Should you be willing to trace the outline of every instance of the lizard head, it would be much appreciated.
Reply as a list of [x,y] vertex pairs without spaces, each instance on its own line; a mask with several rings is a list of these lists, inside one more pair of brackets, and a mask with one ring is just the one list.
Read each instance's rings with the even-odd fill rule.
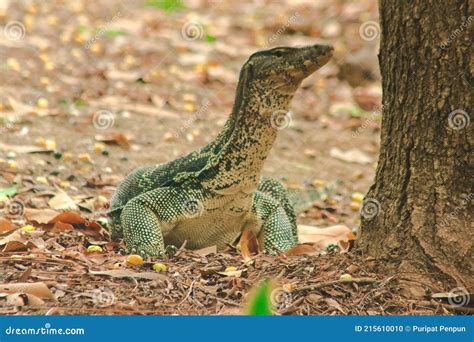
[[251,55],[245,66],[251,70],[253,80],[264,82],[266,86],[289,95],[294,93],[304,79],[323,66],[329,61],[333,53],[333,47],[326,45],[313,45],[301,47],[278,47],[263,51],[258,52]]

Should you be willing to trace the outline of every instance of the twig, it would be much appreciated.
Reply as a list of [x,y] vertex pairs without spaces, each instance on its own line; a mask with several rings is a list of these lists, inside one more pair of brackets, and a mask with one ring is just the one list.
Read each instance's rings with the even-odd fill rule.
[[190,295],[193,289],[193,286],[196,281],[197,280],[193,280],[190,285],[189,288],[189,289],[185,297],[180,301],[178,305],[182,304]]
[[361,284],[368,284],[380,282],[379,280],[372,278],[365,277],[365,278],[342,279],[330,281],[322,282],[315,284],[295,289],[295,291],[312,291],[326,287],[339,284],[350,284],[354,283]]
[[175,253],[173,256],[176,257],[178,256],[184,251],[187,244],[187,240],[184,240],[184,241],[177,251]]
[[423,301],[409,300],[409,302],[419,306],[431,307],[432,308],[437,308],[441,307],[449,310],[466,313],[467,314],[474,314],[474,309],[473,307],[461,306],[446,304],[440,302],[434,301]]

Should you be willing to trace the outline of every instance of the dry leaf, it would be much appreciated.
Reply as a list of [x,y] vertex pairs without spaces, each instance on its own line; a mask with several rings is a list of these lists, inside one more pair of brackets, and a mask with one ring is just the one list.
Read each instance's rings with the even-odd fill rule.
[[42,298],[57,300],[53,294],[49,289],[47,285],[43,282],[36,282],[34,283],[20,283],[0,284],[0,292],[12,294],[15,293],[25,293],[33,295]]
[[51,233],[55,233],[68,232],[73,230],[74,228],[71,224],[67,223],[64,223],[59,221],[55,223],[51,231]]
[[201,249],[195,250],[193,252],[201,256],[205,256],[210,254],[214,254],[217,253],[217,246],[215,245],[207,247]]
[[78,208],[74,201],[67,194],[67,193],[62,190],[58,189],[58,193],[52,198],[50,199],[48,203],[51,208],[55,210],[70,210],[74,211],[78,210]]
[[20,230],[17,230],[1,239],[0,240],[0,246],[8,243],[14,241],[20,242],[26,245],[27,241],[28,243],[27,235],[25,235],[29,233],[24,232]]
[[25,244],[21,242],[17,241],[11,241],[6,243],[2,250],[3,253],[21,251],[26,251],[28,250],[28,246]]
[[342,313],[342,314],[346,314],[344,310],[342,308],[340,304],[335,300],[331,298],[324,298],[324,300],[328,306],[336,309]]
[[245,229],[241,236],[240,243],[241,254],[245,262],[247,262],[251,260],[252,259],[252,255],[256,255],[259,254],[260,248],[259,249],[259,244],[256,236],[254,232],[250,229]]
[[62,212],[64,213],[60,213],[47,223],[51,224],[59,222],[73,224],[86,224],[88,221],[79,214],[75,212]]
[[50,221],[60,214],[59,212],[49,209],[39,209],[25,208],[24,211],[24,215],[27,220],[31,222],[32,221],[36,222],[39,224],[45,224],[50,223]]
[[299,244],[284,253],[283,252],[283,256],[290,257],[288,256],[307,255],[314,255],[318,253],[318,249],[314,246],[309,244]]
[[29,305],[32,306],[36,306],[43,305],[45,302],[40,298],[34,295],[25,293],[13,293],[15,294],[10,294],[6,296],[6,305],[9,306],[25,306]]
[[237,270],[233,271],[233,270],[231,271],[217,272],[218,274],[226,276],[238,278],[241,277],[243,270]]
[[347,250],[349,241],[355,240],[356,237],[348,227],[343,225],[337,225],[325,228],[311,227],[313,226],[298,225],[298,235],[300,243],[310,243],[322,250],[324,250],[328,246],[332,244],[338,244],[341,248],[341,250]]
[[0,218],[0,233],[4,233],[8,232],[14,228],[13,224],[8,220],[4,218]]
[[100,135],[95,135],[95,140],[109,144],[115,144],[123,146],[129,146],[130,144],[130,138],[120,133],[113,133],[104,136]]
[[342,160],[343,161],[361,164],[369,164],[373,162],[372,158],[363,152],[355,148],[351,149],[347,151],[343,151],[335,147],[330,150],[330,156],[336,159]]
[[2,151],[20,153],[35,153],[44,152],[42,153],[49,152],[53,152],[53,150],[47,149],[45,148],[32,145],[11,145],[3,143],[0,143],[0,150]]

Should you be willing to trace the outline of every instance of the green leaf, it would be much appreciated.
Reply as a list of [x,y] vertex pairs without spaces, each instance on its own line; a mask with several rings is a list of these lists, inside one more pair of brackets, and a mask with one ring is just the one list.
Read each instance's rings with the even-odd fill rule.
[[210,34],[206,33],[205,36],[205,41],[211,43],[216,41],[217,39],[216,37]]
[[74,105],[78,108],[86,107],[87,106],[87,102],[85,100],[78,98],[80,99],[75,100]]
[[62,106],[68,106],[69,104],[68,100],[66,98],[62,98],[58,100],[58,104]]
[[17,188],[16,185],[14,185],[7,188],[0,188],[0,197],[10,197],[14,196],[17,192]]
[[78,28],[79,33],[87,33],[91,31],[92,31],[92,29],[84,25],[80,25]]
[[111,30],[105,30],[104,33],[106,37],[113,38],[119,36],[126,35],[126,32],[124,32],[119,30],[115,30],[109,29]]
[[250,298],[246,306],[246,311],[245,309],[247,315],[272,315],[273,306],[271,302],[271,298],[272,282],[269,280],[264,280],[263,282],[255,287],[251,291]]
[[180,10],[185,8],[181,0],[148,0],[146,4],[147,6],[152,7],[158,8],[166,12],[170,12]]

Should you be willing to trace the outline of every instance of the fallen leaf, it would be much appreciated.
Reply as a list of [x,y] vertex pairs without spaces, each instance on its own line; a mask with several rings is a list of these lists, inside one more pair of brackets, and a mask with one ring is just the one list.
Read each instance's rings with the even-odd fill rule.
[[158,106],[139,103],[125,103],[123,97],[119,96],[106,96],[99,99],[101,100],[90,100],[89,102],[90,106],[101,108],[106,108],[111,111],[125,111],[132,112],[137,114],[141,114],[159,117],[162,118],[178,119],[180,117],[177,113],[157,107]]
[[336,309],[342,313],[342,314],[346,314],[344,310],[342,308],[340,304],[335,300],[331,298],[324,298],[324,300],[328,306]]
[[358,149],[354,148],[346,151],[343,151],[338,148],[334,147],[333,149],[332,147],[329,153],[331,157],[344,161],[349,162],[361,164],[369,164],[373,162],[372,158],[363,152]]
[[5,233],[12,230],[14,227],[12,223],[8,220],[4,218],[0,218],[0,233]]
[[317,247],[316,249],[315,246],[308,244],[299,244],[284,253],[283,252],[283,256],[290,257],[288,256],[307,255],[314,255],[318,253]]
[[230,277],[234,277],[237,278],[241,277],[243,270],[237,270],[233,271],[231,270],[229,271],[217,272],[218,274]]
[[32,145],[11,145],[3,143],[0,143],[0,150],[2,151],[20,153],[46,153],[53,152],[53,150],[47,149],[40,147]]
[[23,293],[13,293],[15,294],[10,294],[6,296],[6,305],[9,306],[36,306],[43,305],[45,302],[40,298],[31,294]]
[[17,187],[18,186],[14,185],[6,188],[1,188],[0,191],[0,197],[10,197],[14,196],[17,192]]
[[63,213],[59,213],[47,223],[53,224],[52,223],[60,222],[72,224],[86,224],[88,221],[79,214],[74,212],[65,212]]
[[87,186],[90,187],[101,187],[110,185],[115,186],[116,186],[120,183],[123,178],[116,175],[106,175],[108,176],[103,176],[93,177],[87,180]]
[[332,244],[336,244],[340,246],[343,251],[347,250],[349,242],[356,239],[355,235],[353,233],[347,226],[341,225],[337,225],[325,228],[311,227],[313,226],[298,225],[298,236],[300,243],[309,243],[322,250],[328,246]]
[[215,245],[207,247],[201,249],[195,250],[193,252],[201,256],[205,256],[210,254],[214,254],[217,253],[217,246]]
[[59,188],[57,193],[54,197],[50,199],[48,203],[51,208],[55,210],[70,210],[74,211],[78,210],[78,208],[74,201],[67,194],[67,193],[60,189]]
[[10,241],[6,243],[2,250],[2,253],[14,252],[19,251],[26,251],[28,250],[28,246],[25,244],[21,242],[17,241]]
[[28,240],[26,236],[28,234],[19,230],[17,230],[1,239],[0,240],[0,246],[9,243],[9,242],[16,241],[26,244]]
[[44,240],[39,237],[44,234],[44,231],[37,230],[39,231],[26,232],[19,229],[14,231],[0,240],[0,246],[4,245],[2,251],[3,253],[16,251],[25,250],[36,248],[44,248],[45,244]]
[[0,284],[0,292],[8,293],[12,294],[13,293],[25,293],[30,294],[36,296],[40,298],[45,298],[55,300],[57,299],[55,297],[48,287],[44,282],[36,282],[34,283],[20,283]]
[[54,223],[54,225],[51,231],[51,233],[59,233],[72,231],[74,228],[71,224],[62,222],[59,221],[59,222]]
[[259,244],[256,236],[254,232],[250,229],[245,229],[241,236],[240,243],[241,254],[245,262],[247,262],[251,260],[252,259],[252,255],[256,255],[259,254],[260,248],[259,249]]
[[95,140],[109,144],[114,144],[124,146],[129,146],[130,144],[130,137],[125,136],[124,134],[118,133],[112,133],[104,136],[102,135],[97,135],[95,136]]

